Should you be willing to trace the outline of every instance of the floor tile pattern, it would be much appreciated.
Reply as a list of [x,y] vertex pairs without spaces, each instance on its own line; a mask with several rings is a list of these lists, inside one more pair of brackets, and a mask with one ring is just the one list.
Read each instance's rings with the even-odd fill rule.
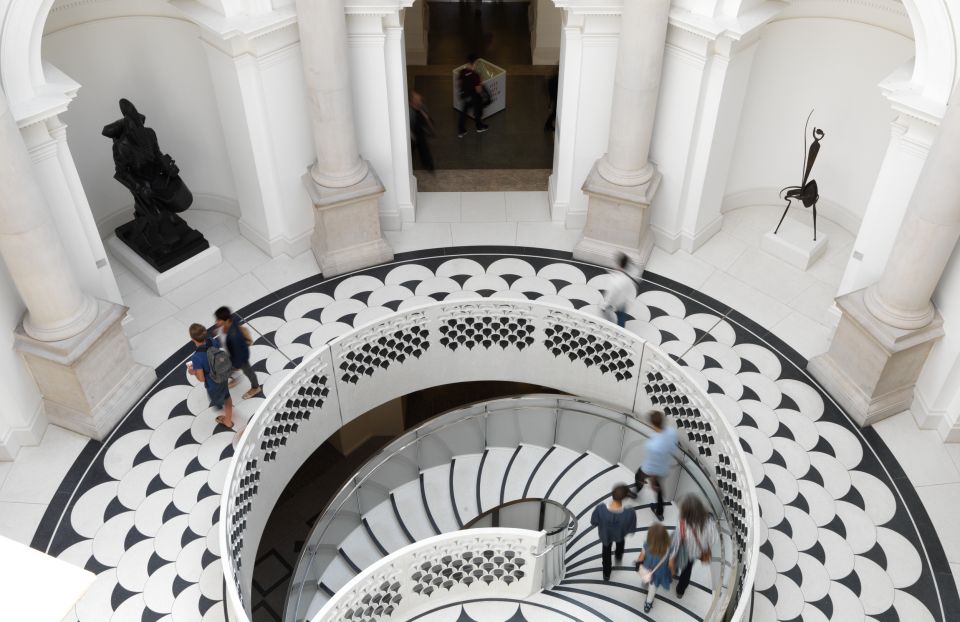
[[[762,515],[762,551],[755,589],[753,620],[956,620],[960,605],[943,550],[916,493],[876,432],[858,430],[803,371],[806,360],[753,321],[687,287],[649,273],[629,307],[629,328],[675,356],[709,391],[739,432],[758,485]],[[215,424],[202,387],[195,386],[182,367],[190,348],[182,347],[158,369],[160,379],[92,458],[74,466],[83,476],[57,494],[70,502],[50,509],[34,545],[97,573],[96,583],[77,606],[73,618],[80,621],[163,620],[223,620],[217,527],[219,500],[235,433]],[[607,278],[602,269],[571,261],[568,254],[547,251],[512,257],[516,249],[494,248],[417,252],[393,263],[325,281],[318,275],[277,291],[241,310],[259,335],[252,349],[253,364],[269,392],[309,350],[378,314],[471,291],[471,279],[483,290],[494,276],[504,281],[503,291],[483,291],[490,295],[522,296],[593,311]],[[242,423],[253,414],[259,399],[240,402],[236,419]],[[243,380],[234,392],[246,391]]]

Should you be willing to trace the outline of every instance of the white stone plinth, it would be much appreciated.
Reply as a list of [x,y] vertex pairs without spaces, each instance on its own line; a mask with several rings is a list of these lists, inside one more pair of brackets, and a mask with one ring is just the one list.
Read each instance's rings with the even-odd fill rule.
[[935,342],[944,334],[942,318],[938,314],[928,326],[918,329],[902,329],[890,326],[875,317],[867,308],[864,298],[865,290],[861,289],[837,298],[836,302],[843,314],[828,351],[808,362],[807,370],[858,424],[865,427],[910,408],[913,401],[914,387],[928,355]]
[[788,263],[801,270],[805,271],[820,257],[824,254],[828,241],[828,235],[822,231],[817,231],[817,239],[813,240],[814,232],[812,227],[788,217],[783,222],[776,234],[771,230],[764,234],[761,243],[762,250]]
[[156,381],[156,371],[134,361],[120,323],[127,308],[98,299],[98,312],[92,325],[74,337],[56,342],[39,341],[29,336],[20,324],[14,334],[16,349],[21,353],[43,396],[46,414],[50,422],[97,440],[103,440],[136,402]]
[[575,247],[573,253],[574,258],[606,266],[614,266],[617,254],[623,253],[630,257],[641,273],[644,268],[653,249],[653,237],[649,225],[649,207],[659,186],[661,175],[655,171],[647,183],[637,186],[620,186],[607,180],[599,174],[596,163],[581,189],[589,196],[587,219],[582,238]]
[[219,248],[212,245],[200,253],[189,258],[164,272],[159,272],[138,255],[115,235],[111,235],[105,242],[105,246],[119,263],[128,269],[160,297],[186,283],[198,275],[222,264],[222,255]]
[[317,185],[309,173],[302,178],[315,208],[315,229],[312,238],[313,251],[324,276],[329,277],[393,260],[393,251],[382,235],[380,220],[379,199],[384,192],[384,187],[372,168],[368,167],[367,175],[357,184],[344,188],[331,188]]

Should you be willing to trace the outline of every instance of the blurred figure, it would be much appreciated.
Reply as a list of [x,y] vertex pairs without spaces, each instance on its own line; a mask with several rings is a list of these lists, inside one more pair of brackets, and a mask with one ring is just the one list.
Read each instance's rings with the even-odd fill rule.
[[671,572],[678,577],[677,597],[682,598],[689,584],[694,561],[709,563],[712,557],[712,549],[719,537],[715,519],[710,515],[700,498],[689,494],[682,501],[680,507],[680,519],[671,541],[669,564]]
[[555,131],[558,98],[559,80],[559,68],[548,78],[547,85],[547,89],[549,100],[549,113],[544,125],[544,132]]
[[609,581],[612,570],[611,552],[614,546],[616,547],[615,560],[619,565],[624,554],[625,546],[625,537],[636,530],[636,512],[630,508],[624,508],[622,502],[628,495],[628,488],[624,485],[618,485],[613,488],[611,501],[607,504],[600,504],[596,506],[591,516],[591,525],[597,527],[600,541],[602,545],[602,568],[604,581]]
[[625,308],[629,301],[636,297],[636,287],[633,278],[626,273],[630,260],[625,253],[619,253],[615,259],[616,269],[610,270],[610,277],[609,284],[605,291],[603,309],[609,320],[613,318],[620,327],[624,327],[627,319]]
[[195,350],[187,364],[187,372],[195,377],[199,382],[204,384],[209,400],[209,405],[219,412],[223,412],[216,417],[216,422],[228,428],[233,429],[233,406],[228,385],[231,365],[228,355],[221,347],[218,339],[209,337],[207,329],[202,325],[195,323],[189,327],[189,334]]
[[[233,371],[242,371],[250,381],[251,388],[242,395],[243,399],[249,399],[262,393],[262,388],[250,363],[250,352],[249,347],[253,340],[242,324],[242,319],[236,314],[232,313],[228,307],[220,307],[215,312],[215,320],[224,344],[229,354]],[[234,387],[237,381],[231,379],[229,386]]]
[[[657,496],[654,513],[659,521],[664,521],[663,512],[664,503],[663,498],[662,485],[672,466],[677,445],[677,432],[675,428],[666,426],[663,412],[654,410],[649,413],[650,426],[654,429],[654,434],[646,441],[644,462],[635,474],[635,484],[638,494],[648,480]],[[636,499],[635,494],[630,495]]]
[[458,138],[462,138],[466,133],[466,122],[468,111],[472,110],[477,132],[481,133],[490,128],[482,120],[484,106],[483,87],[481,78],[476,69],[476,62],[478,58],[477,54],[472,53],[467,56],[467,65],[459,73],[459,86],[462,106],[460,111],[458,123]]
[[409,99],[411,132],[412,141],[417,152],[421,163],[426,170],[434,172],[434,162],[427,139],[435,134],[435,129],[422,95],[414,89],[410,89]]

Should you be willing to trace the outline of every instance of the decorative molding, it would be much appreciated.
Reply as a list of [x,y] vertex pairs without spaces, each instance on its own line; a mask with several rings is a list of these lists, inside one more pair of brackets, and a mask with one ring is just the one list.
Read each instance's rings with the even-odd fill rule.
[[0,436],[0,461],[11,461],[15,459],[17,454],[22,447],[38,445],[42,440],[48,424],[48,420],[43,399],[41,398],[27,422],[21,426],[6,426],[6,433]]

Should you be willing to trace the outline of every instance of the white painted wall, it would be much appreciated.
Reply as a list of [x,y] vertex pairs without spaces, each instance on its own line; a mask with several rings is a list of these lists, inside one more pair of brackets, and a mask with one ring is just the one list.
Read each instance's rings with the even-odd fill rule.
[[113,179],[114,168],[110,140],[100,135],[103,126],[120,117],[117,101],[122,97],[130,99],[147,118],[146,124],[157,132],[161,150],[174,158],[181,170],[181,175],[193,193],[195,207],[227,212],[239,216],[235,188],[204,53],[199,40],[197,27],[185,21],[162,17],[138,16],[89,21],[47,34],[43,40],[43,57],[82,85],[78,96],[61,118],[68,126],[68,141],[94,216],[102,235],[106,235],[132,212],[133,201],[129,192]]
[[38,389],[20,355],[14,349],[13,334],[23,315],[25,308],[1,259],[0,262],[0,389],[4,396],[3,406],[0,410],[0,460],[12,460],[22,444],[36,444],[42,435],[45,418],[40,414],[42,421],[36,434],[36,438],[28,438],[32,427],[31,420],[42,407],[41,397]]
[[911,409],[921,426],[938,428],[941,435],[947,442],[960,442],[960,253],[958,244],[944,273],[932,300],[943,317],[945,335],[934,347],[917,382],[914,403]]
[[890,137],[890,123],[894,116],[877,84],[914,54],[914,42],[891,31],[850,20],[803,18],[773,22],[765,27],[754,62],[725,195],[729,197],[760,191],[760,196],[770,197],[771,191],[801,182],[804,149],[802,135],[805,118],[812,108],[816,110],[810,124],[823,128],[827,134],[811,176],[817,180],[821,197],[862,218]]

